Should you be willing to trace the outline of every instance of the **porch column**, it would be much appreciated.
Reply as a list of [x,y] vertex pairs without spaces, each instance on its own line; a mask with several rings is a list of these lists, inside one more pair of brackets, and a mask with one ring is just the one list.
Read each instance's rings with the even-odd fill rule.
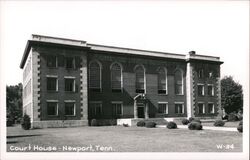
[[145,104],[145,118],[148,119],[149,117],[148,110],[149,110],[147,101]]
[[192,71],[193,73],[193,68],[191,64],[190,63],[189,61],[187,64],[186,80],[186,92],[187,108],[187,118],[195,116],[194,115],[193,109],[194,111],[193,104],[193,76]]
[[137,100],[134,100],[134,118],[137,119],[138,118],[137,109]]

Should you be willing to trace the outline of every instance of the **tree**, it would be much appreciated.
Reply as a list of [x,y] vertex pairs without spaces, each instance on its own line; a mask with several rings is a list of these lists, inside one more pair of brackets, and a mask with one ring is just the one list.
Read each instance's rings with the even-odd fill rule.
[[234,81],[232,76],[225,76],[221,81],[221,102],[222,106],[227,114],[234,112],[243,111],[243,96],[242,85],[241,85],[237,82]]
[[7,101],[6,99],[7,106],[6,104],[7,108],[6,110],[7,112],[7,120],[13,123],[17,120],[20,120],[22,117],[22,85],[20,82],[18,85],[14,85],[14,86],[11,85],[6,87],[6,94]]

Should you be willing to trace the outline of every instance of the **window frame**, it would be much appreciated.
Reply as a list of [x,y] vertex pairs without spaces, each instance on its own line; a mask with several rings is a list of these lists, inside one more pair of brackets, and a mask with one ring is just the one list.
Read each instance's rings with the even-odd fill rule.
[[[113,106],[114,105],[115,105],[115,109],[116,113],[115,111],[115,116],[122,116],[123,114],[123,102],[121,101],[113,101],[111,102],[112,106],[112,111],[114,109]],[[121,106],[121,114],[117,114],[117,104],[120,104]],[[113,113],[114,113],[114,112],[113,111]]]
[[[49,92],[58,92],[58,76],[56,75],[46,75],[46,91]],[[48,78],[55,78],[56,80],[56,90],[48,90]]]
[[[214,85],[212,84],[207,84],[207,92],[208,96],[213,96],[214,96]],[[210,95],[209,92],[209,87],[212,87],[211,93],[213,94]]]
[[64,111],[66,111],[66,103],[73,103],[74,105],[74,114],[72,115],[67,115],[66,112],[64,112],[65,116],[76,116],[76,101],[74,100],[65,100],[64,103]]
[[[75,81],[76,77],[66,76],[64,76],[64,91],[67,92],[75,92],[76,90],[76,79]],[[73,91],[66,91],[66,79],[73,79]]]
[[[202,83],[198,83],[197,86],[197,94],[198,96],[205,96],[205,85]],[[202,94],[200,95],[199,92],[199,86],[202,86]]]
[[[102,92],[102,64],[97,60],[92,60],[89,64],[89,75],[88,73],[89,77],[89,81],[88,79],[89,84],[89,86],[88,84],[89,88],[91,91]],[[91,78],[90,80],[91,76],[90,78],[91,74],[91,64],[93,63],[97,63],[100,69],[99,75],[100,77],[100,83],[99,81],[100,88],[98,88],[91,86],[91,82],[90,84]]]
[[[158,102],[158,104],[157,113],[160,114],[169,114],[168,107],[168,102]],[[160,106],[159,105],[165,105],[165,113],[161,113],[159,112],[159,108]]]
[[[144,66],[145,65],[140,64],[138,66],[137,64],[134,68],[135,78],[135,92],[139,94],[146,94],[146,70]],[[144,81],[143,82],[144,84],[143,85],[144,89],[137,89],[137,73],[136,72],[137,68],[140,68],[138,67],[142,67],[143,71],[143,77],[144,75],[143,79]],[[138,91],[140,90],[143,90],[143,92]]]
[[[197,103],[198,109],[198,114],[204,114],[206,113],[205,108],[205,103],[203,102],[199,102]],[[198,105],[202,104],[202,113],[200,111],[200,106]]]
[[[184,95],[184,77],[182,69],[176,69],[174,72],[174,81],[175,87],[174,85],[175,89],[175,95]],[[178,85],[179,87],[180,83],[179,85],[176,81],[176,76],[175,75],[178,70],[181,74],[181,78],[182,78],[181,82],[181,93],[176,93],[176,86]]]
[[[174,102],[175,106],[175,114],[182,115],[180,114],[185,114],[184,103],[185,102]],[[176,105],[180,105],[181,103],[182,107],[182,113],[176,113]]]
[[199,79],[204,78],[204,70],[200,68],[199,70],[198,68],[198,78],[201,78]]
[[[68,69],[75,69],[76,67],[75,62],[75,58],[73,57],[67,56],[69,57],[65,57],[65,68]],[[69,61],[66,61],[70,58],[72,58],[72,68],[67,67],[67,62]]]
[[[94,110],[94,112],[95,114],[90,116],[102,116],[103,115],[103,107],[102,107],[102,101],[91,101],[89,102],[91,109],[92,110],[91,104],[100,104],[100,110],[101,112],[100,115],[98,115],[96,114],[96,108],[98,107],[94,106],[95,109]],[[91,111],[92,112],[92,111]],[[92,114],[92,113],[91,114]]]
[[[123,92],[123,69],[122,65],[118,62],[113,62],[110,66],[110,72],[111,80],[110,78],[111,82],[111,88],[112,92]],[[113,70],[112,69],[115,64],[116,64],[120,67],[120,71],[121,77],[120,76],[121,80],[121,88],[120,89],[116,88],[113,88],[113,78],[112,80],[113,74]]]
[[[210,114],[214,114],[215,112],[215,107],[214,102],[208,102],[208,112]],[[212,104],[212,112],[209,112],[210,110],[209,109],[209,105]]]
[[[47,116],[49,117],[58,116],[58,107],[59,109],[58,104],[58,100],[46,100],[46,105],[47,109],[46,107],[47,111]],[[56,103],[56,115],[49,115],[48,112],[48,103]]]
[[[158,95],[168,95],[168,85],[167,80],[168,82],[167,73],[167,69],[164,67],[159,67],[157,70],[157,79],[158,91]],[[159,78],[159,74],[161,69],[163,69],[165,76],[164,75],[165,79],[165,93],[160,93],[161,90],[159,88],[160,84],[159,81],[160,83]]]
[[[57,68],[58,66],[58,59],[57,55],[47,55],[46,58],[46,66],[49,68]],[[48,63],[49,65],[48,60],[49,58],[47,57],[55,57],[55,66],[49,66]]]

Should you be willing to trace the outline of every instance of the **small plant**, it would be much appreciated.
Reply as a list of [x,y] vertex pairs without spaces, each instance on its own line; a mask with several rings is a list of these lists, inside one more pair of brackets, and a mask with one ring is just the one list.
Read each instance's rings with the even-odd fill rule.
[[91,126],[98,126],[98,123],[96,119],[92,119],[91,122]]
[[172,122],[168,122],[167,124],[167,128],[170,129],[176,129],[177,127],[176,123],[171,121]]
[[237,128],[237,129],[241,134],[243,131],[243,125],[239,125]]
[[193,119],[192,122],[197,122],[201,124],[201,121],[198,119]]
[[124,128],[125,127],[130,127],[128,126],[130,125],[126,124],[123,123]]
[[197,122],[191,122],[188,126],[189,129],[192,130],[202,130],[202,126],[201,123]]
[[31,127],[31,121],[29,115],[25,114],[23,117],[21,124],[22,128],[25,130],[29,130]]
[[146,128],[155,128],[156,127],[156,123],[154,122],[146,122],[146,125],[145,123]]
[[243,131],[243,121],[241,120],[237,128],[238,131],[242,133]]
[[188,125],[186,124],[190,123],[188,119],[183,119],[182,122],[183,125]]
[[235,113],[230,113],[228,116],[228,121],[238,121],[239,120],[238,117]]
[[224,126],[225,124],[226,123],[222,120],[217,120],[214,122],[214,126]]
[[188,122],[191,122],[195,119],[192,117],[191,116],[188,120],[190,121]]
[[139,121],[138,123],[137,121],[137,126],[140,127],[144,127],[145,126],[145,122],[143,121]]

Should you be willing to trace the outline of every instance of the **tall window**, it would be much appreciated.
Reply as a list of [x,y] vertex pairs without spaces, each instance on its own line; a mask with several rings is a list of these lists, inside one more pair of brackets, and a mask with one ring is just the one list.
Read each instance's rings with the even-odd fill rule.
[[178,69],[175,73],[175,94],[180,95],[184,94],[183,93],[183,76],[181,71],[179,70]]
[[122,103],[120,102],[113,102],[112,105],[113,111],[113,115],[122,115]]
[[208,103],[208,113],[214,113],[214,104],[212,103]]
[[204,114],[205,112],[205,104],[203,103],[198,103],[198,113],[200,114]]
[[204,85],[202,84],[198,84],[198,95],[200,96],[204,96]]
[[136,78],[136,93],[145,93],[145,72],[143,67],[141,66],[137,66],[135,70]]
[[47,56],[47,67],[53,67],[51,68],[57,67],[57,57],[55,56]]
[[120,65],[116,63],[114,63],[111,67],[111,87],[113,92],[121,92],[122,88],[122,69]]
[[72,116],[76,115],[75,114],[75,102],[67,102],[66,100],[65,105],[65,115]]
[[203,70],[204,69],[199,69],[198,72],[198,76],[199,78],[203,78],[204,75]]
[[168,114],[168,104],[166,103],[158,103],[158,113],[163,114]]
[[208,95],[210,96],[214,96],[214,88],[212,84],[208,84]]
[[56,102],[48,101],[47,102],[47,115],[51,116],[55,116],[58,115],[58,102],[54,101]]
[[47,77],[47,90],[50,91],[57,91],[58,87],[57,77]]
[[166,71],[163,69],[165,68],[160,68],[158,71],[158,94],[166,94],[167,92],[167,80],[166,76],[167,78]]
[[89,86],[91,89],[91,90],[99,92],[101,91],[101,67],[99,63],[95,61],[94,60],[91,64],[90,62],[90,66],[89,69],[90,67],[89,80]]
[[73,78],[65,78],[65,91],[72,92],[76,91],[75,90],[75,79]]
[[184,104],[182,103],[175,103],[175,113],[178,114],[184,114]]

